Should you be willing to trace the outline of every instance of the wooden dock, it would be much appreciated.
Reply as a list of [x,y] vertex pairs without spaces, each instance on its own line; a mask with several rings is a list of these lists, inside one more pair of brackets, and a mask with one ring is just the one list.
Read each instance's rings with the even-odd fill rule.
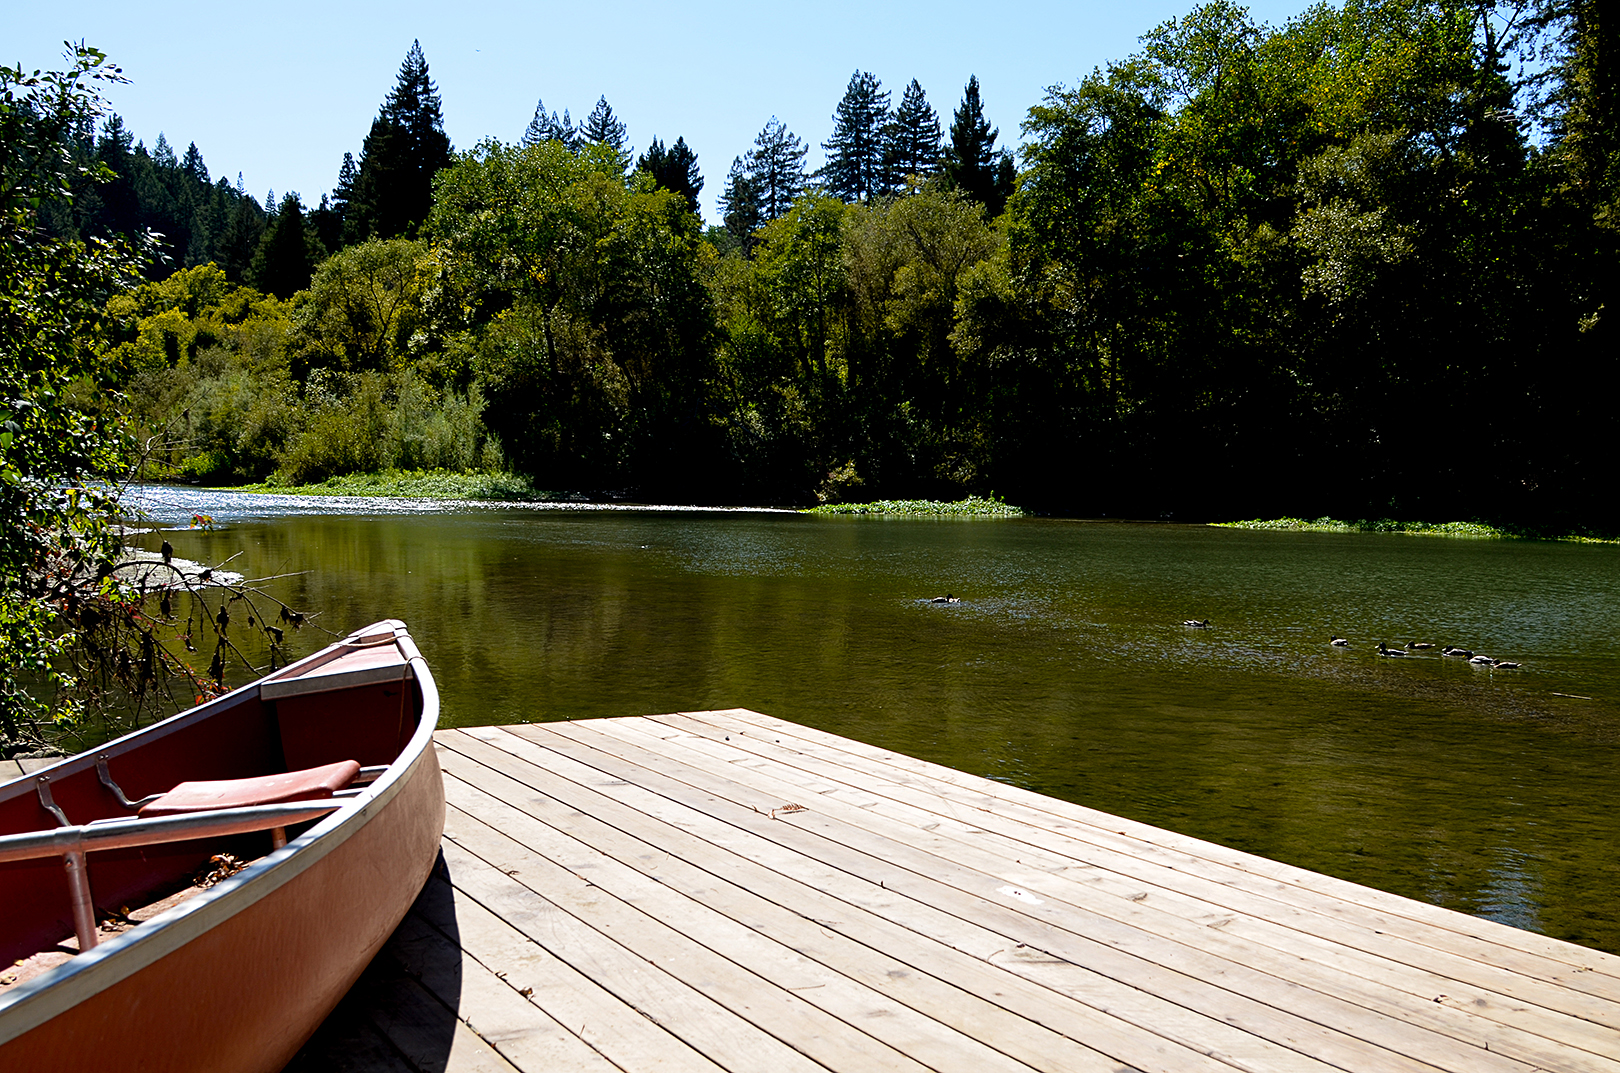
[[441,868],[387,949],[290,1070],[616,1071],[1012,1070],[1213,1072],[1252,1071],[1620,1071],[1620,958],[1287,866],[743,710],[443,731],[438,737],[449,808]]

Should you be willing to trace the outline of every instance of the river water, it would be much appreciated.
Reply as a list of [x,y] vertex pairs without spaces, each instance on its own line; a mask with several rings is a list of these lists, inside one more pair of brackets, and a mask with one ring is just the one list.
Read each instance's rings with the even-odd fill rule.
[[[449,726],[744,707],[1357,882],[1620,953],[1620,824],[1614,776],[1620,733],[1620,546],[1303,533],[1059,520],[821,518],[782,512],[452,506],[418,501],[303,499],[149,487],[136,493],[157,526],[185,526],[195,512],[212,515],[216,526],[136,537],[153,547],[166,536],[180,556],[230,563],[251,576],[307,571],[269,586],[287,601],[320,611],[319,624],[338,633],[388,616],[407,620],[440,685]],[[1378,641],[1452,643],[1522,664],[1496,671],[1428,652],[1382,658]],[[306,626],[297,643],[311,651],[328,638]]]

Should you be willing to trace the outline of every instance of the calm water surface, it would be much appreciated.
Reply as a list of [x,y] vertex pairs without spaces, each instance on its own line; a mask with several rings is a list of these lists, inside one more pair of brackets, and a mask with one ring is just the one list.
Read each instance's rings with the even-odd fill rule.
[[[195,510],[215,515],[217,530],[165,532],[180,556],[233,562],[252,576],[307,569],[275,589],[339,632],[385,617],[405,618],[435,672],[449,725],[475,725],[741,706],[1333,875],[1620,953],[1620,824],[1613,777],[1620,731],[1620,547],[1363,535],[1297,534],[1050,520],[885,520],[742,512],[492,509],[149,489],[142,494],[157,523],[183,525]],[[1386,660],[1374,652],[1377,641],[1453,643],[1522,663],[1520,671],[1491,671],[1433,654]],[[306,628],[301,641],[311,651],[327,639]],[[1186,618],[1210,619],[1209,630],[1184,629]],[[1326,644],[1334,632],[1353,641],[1345,650]],[[948,590],[960,603],[928,603]]]

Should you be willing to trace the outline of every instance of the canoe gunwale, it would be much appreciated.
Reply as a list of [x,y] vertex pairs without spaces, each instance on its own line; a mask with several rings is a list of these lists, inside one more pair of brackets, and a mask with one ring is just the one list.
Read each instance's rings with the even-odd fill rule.
[[[0,996],[0,1047],[155,963],[293,881],[342,846],[394,800],[427,763],[437,767],[431,747],[439,716],[439,695],[430,670],[400,621],[388,620],[396,641],[421,693],[422,712],[410,741],[386,771],[356,796],[347,799],[303,834],[209,889]],[[137,733],[170,732],[228,701],[250,697],[259,685],[256,681],[216,700]],[[123,740],[124,748],[110,747],[79,756],[36,774],[94,763],[93,756],[128,752],[135,734]],[[385,624],[378,623],[352,636],[372,635]]]

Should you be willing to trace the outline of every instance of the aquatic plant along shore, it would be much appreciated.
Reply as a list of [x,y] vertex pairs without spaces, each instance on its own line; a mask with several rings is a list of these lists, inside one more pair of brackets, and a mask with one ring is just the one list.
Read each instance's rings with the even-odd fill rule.
[[1543,539],[1587,543],[1620,543],[1620,538],[1583,532],[1539,531],[1524,527],[1497,526],[1478,521],[1437,523],[1386,518],[1349,521],[1325,517],[1313,519],[1284,517],[1209,523],[1216,526],[1237,529],[1329,533],[1382,533],[1467,539]]
[[969,517],[1002,518],[1026,517],[1027,511],[992,496],[988,498],[968,497],[958,501],[918,500],[882,500],[864,503],[830,503],[807,509],[805,513],[824,516],[946,517]]

